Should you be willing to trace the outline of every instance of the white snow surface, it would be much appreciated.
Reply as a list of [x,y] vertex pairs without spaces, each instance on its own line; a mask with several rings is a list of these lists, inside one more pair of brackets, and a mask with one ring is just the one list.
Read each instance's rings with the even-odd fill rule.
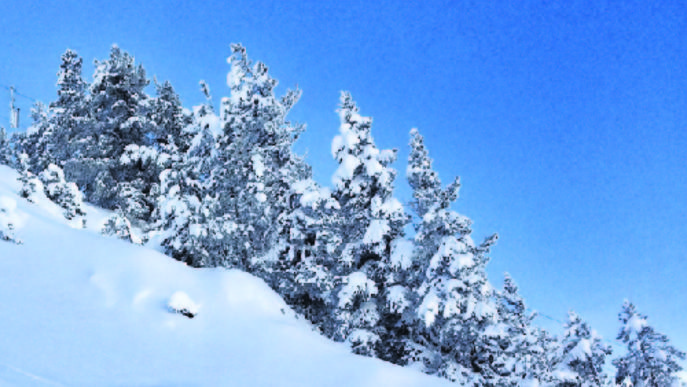
[[[133,245],[119,239],[100,235],[100,228],[110,212],[86,205],[88,229],[72,228],[62,216],[59,208],[45,199],[32,203],[18,197],[17,173],[0,165],[0,196],[6,207],[17,206],[11,210],[20,220],[16,232],[23,245],[0,241],[0,382],[0,386],[448,386],[447,381],[377,360],[351,354],[345,344],[332,342],[314,332],[307,322],[295,316],[282,299],[261,280],[241,271],[220,269],[193,269],[148,247]],[[192,306],[202,305],[200,313],[192,319],[169,311],[168,304],[177,291],[189,294]]]

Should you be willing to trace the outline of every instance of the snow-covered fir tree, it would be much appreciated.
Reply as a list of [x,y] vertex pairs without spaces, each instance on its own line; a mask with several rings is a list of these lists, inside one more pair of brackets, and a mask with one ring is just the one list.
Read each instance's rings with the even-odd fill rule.
[[307,178],[292,184],[290,201],[293,211],[288,212],[285,221],[289,231],[288,238],[281,238],[279,251],[285,252],[278,261],[277,268],[282,271],[282,275],[275,276],[273,285],[295,310],[303,315],[325,332],[331,332],[335,330],[332,326],[333,322],[331,318],[334,281],[333,275],[338,259],[336,252],[342,238],[338,233],[339,215],[339,206],[328,188],[321,187],[311,178]]
[[58,99],[49,105],[53,113],[50,123],[52,130],[50,141],[53,145],[52,160],[49,160],[63,169],[71,161],[77,161],[83,154],[79,151],[86,146],[85,142],[89,140],[81,134],[85,130],[88,123],[88,113],[86,97],[88,85],[82,77],[82,68],[83,60],[75,51],[68,49],[62,56],[57,83],[58,89],[57,93]]
[[[413,190],[412,194],[414,199],[410,204],[417,216],[421,219],[437,204],[437,199],[442,193],[441,182],[437,172],[432,168],[433,160],[429,157],[429,153],[424,143],[424,139],[417,129],[412,129],[410,133],[411,138],[410,143],[411,152],[410,153],[406,170],[406,174],[409,184]],[[456,177],[455,184],[459,181]]]
[[185,113],[178,95],[169,81],[166,81],[161,84],[156,82],[156,97],[150,100],[148,115],[154,126],[149,136],[150,145],[156,148],[157,150],[171,155],[186,152],[190,145],[192,138],[184,130],[190,123],[191,117]]
[[232,95],[222,99],[221,116],[215,114],[207,84],[201,81],[201,87],[207,99],[206,103],[194,108],[192,122],[179,132],[179,136],[188,140],[174,143],[183,156],[162,174],[160,213],[164,229],[171,229],[163,243],[174,256],[196,266],[229,266],[249,269],[269,281],[269,272],[274,271],[276,263],[289,248],[286,244],[290,237],[289,213],[295,211],[292,186],[296,181],[309,178],[310,170],[300,157],[293,154],[291,146],[304,127],[287,122],[286,117],[301,92],[289,91],[279,100],[272,91],[278,82],[270,77],[266,66],[259,62],[254,64],[248,59],[245,48],[239,45],[232,45],[233,55],[228,59],[232,67],[227,79]]
[[50,113],[48,108],[40,101],[35,103],[31,109],[32,125],[27,129],[26,136],[20,147],[22,152],[28,156],[28,165],[31,172],[37,174],[46,169],[48,165],[52,163],[55,158],[54,156],[55,146],[53,139],[54,128],[50,123]]
[[358,107],[348,92],[342,92],[338,111],[340,119],[340,132],[332,142],[332,155],[340,165],[332,178],[334,186],[333,196],[338,201],[340,222],[338,233],[342,237],[339,263],[334,269],[337,277],[343,279],[334,287],[337,300],[335,315],[339,325],[333,337],[350,342],[354,352],[371,356],[375,355],[394,362],[400,356],[395,352],[403,352],[402,348],[392,349],[400,344],[398,335],[391,331],[400,328],[402,316],[409,304],[408,295],[404,287],[405,276],[403,272],[410,268],[400,264],[394,266],[392,261],[393,245],[403,238],[403,229],[409,220],[402,205],[393,195],[393,185],[397,172],[389,166],[396,160],[396,150],[378,150],[371,135],[371,118],[360,116]]
[[127,145],[119,159],[119,167],[126,173],[120,172],[119,176],[123,181],[119,183],[118,192],[120,206],[126,210],[127,218],[143,220],[149,219],[155,210],[155,200],[150,199],[159,196],[159,178],[162,171],[170,168],[173,163],[179,163],[184,156],[180,152],[188,150],[191,138],[183,132],[184,128],[188,125],[191,117],[185,116],[178,96],[168,81],[161,84],[156,84],[157,96],[146,100],[145,107],[146,121],[149,126],[142,145],[134,144]]
[[414,129],[411,133],[411,153],[407,170],[408,180],[413,189],[414,207],[422,216],[417,227],[416,241],[419,261],[423,262],[419,286],[416,290],[420,299],[416,314],[416,341],[425,342],[443,356],[438,369],[428,370],[452,380],[469,384],[487,385],[499,377],[494,362],[502,348],[497,343],[507,334],[498,323],[498,313],[493,290],[486,277],[485,267],[488,262],[487,252],[497,239],[496,235],[486,239],[481,245],[476,245],[471,238],[470,220],[450,209],[451,203],[457,199],[460,184],[457,179],[443,190],[438,177],[431,169],[432,164],[419,133]]
[[622,325],[617,338],[627,345],[627,353],[613,361],[613,365],[617,368],[616,377],[616,383],[621,383],[628,379],[634,387],[651,387],[670,386],[676,382],[676,373],[683,369],[677,361],[685,359],[685,353],[672,346],[667,336],[658,332],[648,324],[647,317],[639,313],[634,305],[626,299],[618,316]]
[[607,377],[603,369],[606,359],[612,352],[610,345],[604,344],[601,337],[593,329],[574,312],[570,310],[564,329],[564,334],[561,341],[558,369],[560,370],[560,386],[581,387],[595,387],[604,386],[607,381]]
[[29,156],[23,152],[17,158],[19,176],[18,180],[22,185],[19,192],[20,197],[27,199],[30,203],[34,201],[34,196],[37,192],[41,192],[43,188],[39,179],[30,171],[29,162]]
[[[103,61],[96,61],[96,67],[88,98],[88,118],[84,130],[80,130],[70,139],[80,146],[75,150],[79,155],[78,162],[68,166],[68,178],[72,177],[85,194],[87,200],[108,209],[120,208],[125,211],[135,202],[135,212],[127,214],[134,219],[147,217],[152,210],[152,204],[146,199],[151,197],[151,190],[158,176],[139,176],[145,166],[136,164],[140,159],[135,156],[150,154],[145,147],[153,126],[147,117],[148,97],[144,90],[149,83],[142,65],[135,65],[134,58],[115,45],[110,52],[110,59]],[[132,155],[125,155],[129,145],[137,146]],[[134,165],[130,165],[130,160],[134,160]]]
[[271,250],[278,246],[278,240],[288,232],[283,221],[290,209],[289,204],[290,186],[296,181],[309,177],[309,171],[302,159],[293,153],[291,146],[305,127],[291,123],[285,118],[300,95],[300,91],[289,91],[281,98],[277,98],[273,92],[278,82],[269,76],[267,66],[260,62],[252,63],[248,58],[244,46],[234,44],[230,58],[231,70],[227,78],[231,93],[230,97],[222,98],[221,113],[221,132],[217,133],[216,154],[207,181],[210,192],[219,193],[216,220],[220,222],[223,236],[214,249],[222,261],[220,265],[265,270],[272,264],[264,260],[280,256]]
[[210,174],[216,155],[216,141],[214,133],[219,132],[219,119],[214,113],[207,86],[202,84],[209,102],[194,108],[191,123],[182,131],[191,139],[187,150],[177,158],[173,159],[169,168],[163,171],[160,176],[160,194],[155,212],[153,217],[165,234],[162,244],[170,255],[193,266],[219,266],[222,260],[213,251],[216,240],[221,239],[221,231],[216,220],[218,203],[216,194],[210,191]]
[[0,165],[8,165],[8,166],[12,164],[12,151],[9,139],[7,135],[6,131],[4,127],[0,126]]
[[507,272],[504,277],[503,289],[496,295],[499,319],[507,334],[504,338],[498,341],[503,350],[497,356],[494,363],[499,365],[498,369],[500,385],[509,386],[517,386],[523,383],[534,384],[552,382],[553,378],[550,371],[551,367],[547,354],[548,350],[552,347],[550,342],[545,342],[550,336],[541,333],[541,328],[534,326],[533,321],[537,316],[536,312],[529,312],[524,300],[520,294],[517,284]]

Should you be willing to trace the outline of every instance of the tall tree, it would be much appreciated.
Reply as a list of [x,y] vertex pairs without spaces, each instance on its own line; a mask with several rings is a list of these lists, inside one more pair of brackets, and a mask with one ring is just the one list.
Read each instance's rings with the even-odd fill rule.
[[82,59],[75,51],[67,49],[62,56],[57,82],[58,90],[58,99],[49,105],[54,114],[50,122],[53,131],[51,140],[53,147],[54,163],[63,169],[69,161],[82,156],[80,149],[87,145],[83,143],[88,139],[81,135],[88,123],[88,111],[86,103],[86,95],[88,84],[82,79]]
[[617,368],[616,383],[621,383],[628,378],[634,386],[648,387],[671,386],[676,380],[676,373],[683,369],[677,362],[685,359],[685,353],[677,349],[671,345],[667,336],[658,332],[648,324],[647,317],[639,313],[631,302],[625,300],[618,318],[622,325],[617,338],[627,345],[628,352],[623,356],[614,360],[613,365]]
[[339,214],[339,206],[328,188],[321,187],[311,177],[292,184],[290,202],[292,209],[284,220],[290,233],[281,239],[275,252],[284,252],[280,258],[275,257],[271,259],[277,263],[274,268],[281,271],[281,275],[274,276],[271,285],[278,290],[294,309],[304,315],[325,333],[329,334],[335,330],[335,322],[331,319],[332,307],[332,293],[335,281],[334,275],[338,257],[336,251],[343,238],[338,234]]
[[161,152],[171,155],[186,152],[190,146],[192,138],[191,134],[184,131],[190,123],[191,117],[185,114],[178,95],[169,81],[166,81],[161,84],[155,82],[156,92],[157,94],[155,98],[150,99],[148,111],[149,118],[153,125],[152,131],[148,134],[149,145]]
[[19,196],[26,199],[30,202],[33,202],[35,194],[42,191],[42,184],[30,170],[29,163],[29,156],[24,153],[17,156],[18,172],[19,175],[17,179],[22,185],[19,192]]
[[222,224],[224,236],[219,242],[217,249],[223,260],[222,265],[246,268],[260,271],[273,264],[264,260],[281,255],[270,250],[276,247],[281,236],[286,233],[284,219],[290,210],[289,205],[290,186],[296,181],[309,177],[310,172],[301,157],[294,154],[291,147],[305,127],[287,121],[287,115],[300,96],[300,91],[287,91],[283,97],[276,98],[274,91],[278,81],[269,76],[267,66],[261,62],[252,63],[248,58],[244,47],[234,43],[230,59],[231,71],[227,77],[232,96],[222,99],[221,114],[221,132],[217,136],[217,154],[208,181],[212,191],[224,193],[218,198],[217,217]]
[[561,344],[560,368],[574,375],[560,385],[564,386],[579,387],[599,387],[605,385],[607,378],[603,370],[606,357],[612,353],[611,347],[603,343],[601,337],[584,321],[574,312],[570,310]]
[[549,339],[548,335],[542,335],[541,329],[533,325],[533,321],[537,316],[536,312],[529,312],[524,300],[520,294],[517,285],[510,275],[506,272],[503,288],[497,295],[498,311],[500,322],[504,325],[507,334],[505,340],[499,341],[502,349],[495,363],[500,365],[499,371],[501,384],[511,386],[516,386],[524,382],[543,383],[549,382],[553,379],[550,373],[550,363],[547,357],[547,350],[550,346],[550,342],[544,342]]
[[417,289],[419,301],[416,313],[416,341],[425,341],[444,356],[438,369],[432,371],[450,379],[458,381],[475,380],[471,375],[478,375],[477,383],[486,383],[494,377],[493,362],[500,349],[494,344],[504,331],[493,328],[498,322],[498,313],[493,290],[486,277],[485,267],[489,259],[486,255],[498,237],[494,235],[480,245],[476,245],[471,238],[470,220],[450,209],[451,203],[457,199],[460,185],[458,179],[442,190],[438,176],[431,169],[432,164],[422,138],[414,129],[411,133],[411,152],[407,170],[409,183],[413,189],[413,206],[420,218],[415,239],[418,246],[419,262],[422,262],[420,285]]
[[[358,107],[348,92],[342,92],[338,111],[340,119],[340,132],[332,142],[332,153],[339,166],[332,179],[334,186],[333,196],[338,202],[340,220],[339,233],[342,237],[340,252],[341,260],[335,269],[337,277],[343,280],[336,285],[335,294],[338,299],[335,315],[339,322],[339,328],[334,337],[343,340],[347,340],[357,353],[368,355],[376,354],[389,360],[396,356],[391,353],[380,353],[378,349],[389,347],[380,340],[393,340],[395,336],[388,331],[398,322],[398,317],[405,309],[405,291],[400,288],[390,291],[391,286],[400,285],[401,277],[399,270],[406,269],[392,264],[392,248],[396,240],[403,238],[403,229],[409,220],[401,204],[393,195],[393,185],[397,172],[389,166],[396,158],[396,150],[378,150],[371,135],[371,118],[360,116]],[[395,307],[386,302],[386,297],[394,297]],[[391,313],[384,315],[384,309]]]
[[53,138],[54,128],[50,123],[50,110],[40,101],[35,103],[31,109],[32,125],[27,129],[26,136],[20,147],[22,152],[28,155],[28,165],[30,170],[35,174],[42,172],[54,159],[55,147],[53,143]]
[[216,141],[215,134],[220,131],[219,119],[214,112],[207,86],[201,81],[202,90],[206,93],[207,102],[194,108],[190,123],[182,130],[190,139],[187,150],[183,151],[178,158],[173,159],[169,168],[160,173],[160,195],[157,200],[157,206],[153,217],[160,229],[164,230],[163,244],[168,254],[195,267],[210,266],[219,266],[223,260],[214,253],[215,241],[221,238],[221,231],[215,218],[217,214],[217,195],[211,191],[209,177],[216,158]]
[[8,166],[12,164],[12,152],[10,142],[7,136],[6,131],[4,127],[0,126],[0,165],[8,165]]
[[[95,62],[96,68],[88,102],[89,115],[87,129],[78,133],[76,141],[83,145],[76,150],[79,155],[79,164],[67,169],[76,172],[67,174],[74,177],[88,200],[109,209],[119,208],[126,209],[132,200],[138,202],[137,207],[145,208],[143,217],[150,213],[150,204],[143,199],[148,197],[154,181],[146,181],[136,176],[145,165],[141,163],[133,165],[120,164],[120,159],[125,153],[127,147],[132,145],[137,147],[146,146],[148,136],[153,130],[151,123],[146,117],[147,101],[148,97],[144,90],[149,83],[142,65],[135,65],[134,58],[115,45],[111,48],[109,60]],[[125,160],[132,160],[131,154]]]

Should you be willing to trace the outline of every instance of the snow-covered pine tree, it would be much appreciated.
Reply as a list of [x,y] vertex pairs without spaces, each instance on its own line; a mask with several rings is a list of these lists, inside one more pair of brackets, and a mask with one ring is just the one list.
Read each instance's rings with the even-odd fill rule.
[[347,265],[360,269],[368,260],[379,260],[385,250],[389,250],[392,241],[403,234],[403,227],[409,222],[402,205],[392,195],[396,171],[389,166],[396,160],[397,150],[378,150],[370,133],[372,120],[359,114],[359,109],[349,92],[342,92],[338,111],[340,118],[340,134],[336,136],[332,142],[332,153],[339,166],[332,179],[334,186],[334,196],[340,203],[342,218],[345,222],[342,226],[342,234],[346,236],[344,242],[344,260],[348,259]]
[[22,145],[22,150],[28,157],[28,165],[31,172],[37,174],[46,169],[49,164],[53,162],[54,158],[53,129],[54,129],[50,123],[49,111],[41,101],[35,103],[31,109],[32,125],[26,130],[26,136]]
[[498,237],[494,234],[480,245],[475,245],[471,237],[470,220],[450,209],[451,203],[457,199],[460,185],[458,179],[442,190],[438,176],[431,169],[431,163],[421,135],[415,129],[411,133],[411,152],[407,170],[408,180],[413,190],[413,207],[421,218],[416,227],[416,237],[418,261],[422,263],[420,282],[417,292],[420,300],[416,311],[415,342],[425,342],[444,357],[438,369],[427,370],[455,381],[470,380],[474,383],[488,384],[496,375],[493,364],[501,348],[496,344],[506,333],[498,327],[498,313],[493,290],[486,277],[485,267],[489,259],[486,255]]
[[157,96],[149,101],[149,119],[154,125],[153,131],[149,135],[150,146],[152,146],[161,152],[171,155],[183,153],[188,150],[192,137],[183,130],[190,124],[191,116],[185,114],[178,95],[168,80],[161,84],[155,83]]
[[144,136],[143,145],[133,144],[127,145],[118,161],[118,167],[125,171],[119,173],[118,194],[120,207],[125,209],[125,214],[128,218],[136,220],[149,220],[155,209],[156,200],[150,200],[159,196],[159,178],[162,171],[171,168],[172,164],[180,165],[183,156],[182,152],[186,152],[190,146],[191,137],[183,131],[190,123],[191,117],[185,115],[178,96],[169,82],[161,84],[156,84],[157,94],[156,98],[150,98],[143,102],[142,113],[146,114],[147,131]]
[[[402,271],[408,268],[401,265],[393,267],[391,259],[393,242],[403,237],[403,229],[409,220],[402,205],[393,195],[393,183],[397,172],[389,166],[396,158],[396,150],[378,150],[371,135],[371,118],[360,116],[358,107],[348,92],[342,92],[338,111],[340,119],[340,132],[332,142],[332,155],[340,165],[332,178],[334,186],[333,196],[339,202],[339,233],[342,237],[340,262],[335,269],[337,277],[343,280],[336,285],[335,294],[338,299],[335,316],[339,321],[338,331],[333,334],[336,339],[348,341],[356,353],[380,357],[395,362],[395,350],[389,351],[399,339],[387,329],[398,324],[408,303],[406,291],[400,287],[391,290],[391,286],[402,286],[404,280]],[[388,304],[386,296],[394,298]]]
[[165,235],[162,243],[168,254],[195,267],[221,265],[221,259],[212,250],[216,245],[216,241],[222,237],[217,220],[217,195],[211,191],[209,178],[216,155],[216,140],[214,134],[219,132],[219,119],[214,113],[207,86],[200,82],[208,100],[205,104],[195,107],[190,124],[182,131],[191,139],[188,149],[172,161],[170,168],[163,171],[160,176],[160,194],[153,218]]
[[[411,137],[410,144],[411,151],[410,153],[406,170],[406,174],[409,184],[413,190],[413,199],[411,206],[417,216],[421,219],[437,204],[437,199],[442,193],[441,182],[436,171],[433,170],[432,166],[433,160],[429,157],[429,153],[424,143],[424,139],[417,129],[413,129],[409,132]],[[416,228],[419,228],[420,223],[416,223]],[[458,180],[457,178],[453,184],[457,184]]]
[[[133,201],[137,202],[136,208],[143,209],[142,213],[127,214],[135,219],[140,216],[147,217],[150,213],[152,205],[146,198],[152,198],[151,190],[158,177],[140,177],[142,165],[131,165],[121,162],[121,157],[125,155],[127,146],[145,147],[153,127],[151,121],[147,119],[148,97],[144,90],[149,83],[142,65],[136,66],[132,57],[115,45],[111,50],[109,60],[97,62],[88,100],[89,115],[87,129],[79,132],[74,140],[83,146],[78,149],[79,161],[76,165],[70,165],[68,169],[68,177],[73,177],[84,192],[87,200],[108,209],[121,208],[125,211]],[[127,156],[129,161],[138,159]],[[146,149],[142,153],[147,154]]]
[[222,223],[223,237],[215,248],[223,266],[247,268],[254,273],[264,271],[263,277],[268,276],[270,262],[265,261],[280,255],[272,251],[281,236],[288,232],[283,222],[289,210],[290,187],[294,182],[308,177],[309,170],[301,158],[293,154],[291,146],[303,129],[303,125],[294,125],[286,120],[286,116],[299,97],[300,91],[289,91],[280,99],[275,96],[274,91],[278,81],[269,76],[267,66],[260,62],[254,64],[248,59],[245,48],[238,44],[233,44],[230,58],[231,70],[227,77],[232,96],[222,99],[221,118],[222,132],[218,133],[215,163],[208,178],[210,190],[223,193],[219,197],[216,218]]
[[86,128],[88,121],[88,114],[86,100],[87,83],[82,79],[82,66],[83,60],[72,50],[68,49],[62,56],[57,82],[58,90],[58,99],[49,105],[53,113],[50,122],[52,133],[51,139],[53,151],[53,162],[63,169],[72,159],[82,157],[81,149],[89,144],[83,143],[88,140],[81,134]]
[[23,152],[17,158],[19,176],[18,181],[22,183],[19,193],[20,197],[27,199],[30,203],[34,201],[34,196],[37,192],[42,191],[42,184],[30,170],[29,163],[29,156]]
[[519,293],[518,286],[509,274],[505,272],[503,289],[497,295],[498,311],[500,323],[505,325],[507,335],[505,339],[500,341],[503,351],[499,353],[494,363],[501,365],[498,369],[501,385],[516,386],[526,382],[533,383],[544,383],[552,380],[549,370],[549,362],[547,356],[548,345],[541,342],[541,329],[532,325],[533,321],[537,316],[536,312],[528,312],[525,302]]
[[415,260],[415,243],[411,240],[399,237],[392,241],[389,254],[384,256],[378,268],[383,269],[380,288],[383,292],[380,301],[381,320],[380,324],[383,328],[380,333],[382,341],[382,347],[378,350],[380,358],[401,365],[408,365],[423,371],[431,369],[437,361],[437,357],[424,345],[413,340],[412,334],[416,319],[417,294],[414,290],[417,264]]
[[685,353],[677,349],[671,345],[667,336],[658,332],[648,324],[647,317],[639,313],[631,302],[625,300],[618,318],[622,325],[617,338],[627,345],[628,351],[625,355],[613,360],[613,365],[617,368],[616,383],[620,384],[628,378],[634,387],[650,387],[671,386],[677,380],[675,374],[683,369],[677,362],[685,359]]
[[292,185],[290,199],[292,211],[286,213],[286,217],[283,221],[290,232],[281,238],[276,251],[283,252],[282,258],[271,258],[278,263],[276,267],[282,274],[274,277],[272,285],[296,311],[302,314],[324,332],[333,332],[335,323],[332,319],[332,292],[334,284],[333,274],[338,258],[335,254],[342,238],[338,233],[339,215],[339,206],[328,188],[320,187],[311,177],[297,182]]
[[12,164],[12,152],[9,139],[8,139],[6,131],[4,127],[0,126],[0,165],[8,165],[8,166]]
[[562,387],[603,387],[607,381],[607,377],[603,370],[606,358],[612,353],[611,347],[603,343],[601,338],[593,329],[574,312],[570,310],[561,344],[558,368],[565,377],[558,383]]

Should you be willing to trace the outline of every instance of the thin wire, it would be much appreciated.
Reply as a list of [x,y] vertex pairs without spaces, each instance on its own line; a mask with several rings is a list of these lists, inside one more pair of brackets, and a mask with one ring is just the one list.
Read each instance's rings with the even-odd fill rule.
[[[537,312],[537,316],[540,316],[555,322],[557,322],[562,325],[566,324],[562,321],[556,318],[549,316],[549,315],[535,311],[536,312]],[[625,346],[618,343],[623,343],[616,339],[614,343],[614,341],[610,341],[604,338],[600,339],[606,343],[615,346],[619,348],[625,348],[623,347]],[[534,311],[534,310],[528,308],[529,311]]]
[[[0,83],[0,86],[8,90],[12,90],[13,88],[14,94],[15,95],[24,98],[34,103],[40,102],[37,99],[22,93],[18,91],[17,90],[14,86],[9,86],[3,83]],[[12,121],[9,118],[3,115],[4,116],[0,116],[4,121],[8,122]],[[19,125],[19,129],[24,125]]]
[[[26,95],[22,93],[18,92],[16,88],[14,88],[14,94],[18,96],[22,97],[29,100],[33,102],[38,102],[38,100],[32,97]],[[13,87],[3,84],[0,84],[0,86],[4,87],[5,89],[9,90]]]

